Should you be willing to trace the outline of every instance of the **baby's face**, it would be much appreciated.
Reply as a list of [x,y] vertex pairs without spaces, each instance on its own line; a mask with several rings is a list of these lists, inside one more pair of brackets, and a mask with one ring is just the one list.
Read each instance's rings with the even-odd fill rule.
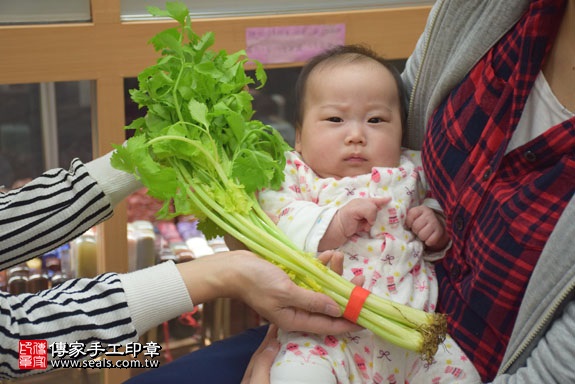
[[331,177],[340,178],[370,173],[373,167],[398,167],[401,148],[402,120],[398,90],[393,76],[387,68],[373,60],[363,60],[358,62],[330,64],[315,68],[310,74],[305,91],[303,121],[302,126],[296,134],[295,150],[299,152],[306,163],[322,178]]

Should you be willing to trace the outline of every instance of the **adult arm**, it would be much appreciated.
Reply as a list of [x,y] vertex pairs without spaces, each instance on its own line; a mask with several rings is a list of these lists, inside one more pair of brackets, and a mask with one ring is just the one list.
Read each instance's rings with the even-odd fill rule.
[[132,176],[111,167],[108,154],[84,165],[78,158],[72,162],[69,170],[61,169],[53,169],[46,172],[21,188],[0,195],[0,269],[4,269],[45,253],[79,236],[95,225],[111,217],[116,204],[131,193],[142,187]]
[[236,298],[244,301],[264,317],[286,329],[314,332],[326,331],[336,334],[357,329],[357,326],[343,319],[338,306],[330,297],[296,286],[280,268],[247,251],[238,251],[211,255],[186,263],[176,265],[170,262],[122,275],[110,273],[91,279],[76,279],[65,282],[61,286],[35,294],[10,295],[4,292],[0,296],[0,379],[8,379],[39,371],[19,371],[18,366],[18,340],[47,340],[48,344],[78,342],[87,345],[92,342],[122,344],[136,340],[145,331],[190,310],[196,305],[218,298]]
[[503,384],[570,383],[575,382],[575,371],[573,368],[573,356],[575,356],[575,316],[575,301],[571,301],[567,305],[562,315],[553,323],[551,327],[539,342],[527,359],[525,366],[520,368],[513,374],[505,374],[497,376],[492,384]]
[[[338,305],[327,296],[298,286],[292,282],[286,273],[278,267],[247,251],[233,251],[200,258],[190,263],[178,265],[193,302],[197,304],[223,297],[235,298],[243,301],[263,317],[283,329],[304,331],[317,333],[324,332],[338,334],[357,329],[357,326],[341,318],[341,311]],[[330,251],[323,254],[329,256]]]
[[[132,176],[110,167],[109,153],[86,164],[77,159],[73,160],[68,170],[58,168],[47,171],[22,187],[0,195],[0,268],[4,269],[42,254],[77,237],[93,226],[111,217],[113,209],[117,203],[142,186]],[[95,340],[106,342],[131,340],[137,336],[137,332],[132,324],[120,278],[115,274],[106,274],[93,279],[72,280],[57,288],[40,293],[15,296],[0,292],[0,379],[24,374],[17,369],[17,347],[19,339],[44,339],[63,342]],[[174,268],[172,274],[178,271]]]
[[109,273],[98,276],[93,279],[73,279],[65,282],[57,287],[34,294],[11,295],[5,292],[0,292],[0,380],[44,372],[42,371],[19,371],[18,366],[18,340],[47,340],[49,347],[53,342],[64,343],[79,342],[87,346],[92,342],[100,342],[104,344],[124,344],[130,341],[135,341],[145,331],[156,325],[176,317],[180,314],[191,310],[193,306],[185,285],[176,266],[172,263],[166,263],[124,275]]

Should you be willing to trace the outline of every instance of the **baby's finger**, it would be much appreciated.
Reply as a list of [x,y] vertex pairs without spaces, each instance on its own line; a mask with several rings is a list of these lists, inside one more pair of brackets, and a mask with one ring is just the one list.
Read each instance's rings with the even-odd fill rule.
[[338,251],[330,250],[321,253],[318,258],[323,264],[327,266],[335,272],[340,275],[343,273],[343,265],[344,257],[343,253]]
[[423,211],[418,207],[413,207],[408,210],[406,217],[405,222],[406,227],[413,230],[416,219],[420,217],[421,216]]
[[391,201],[391,197],[374,197],[369,199],[378,207],[379,208],[380,208],[387,204]]

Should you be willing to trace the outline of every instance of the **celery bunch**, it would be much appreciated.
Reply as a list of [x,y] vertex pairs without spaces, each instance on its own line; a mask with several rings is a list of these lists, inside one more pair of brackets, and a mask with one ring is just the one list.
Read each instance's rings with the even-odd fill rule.
[[[130,91],[131,97],[141,108],[146,107],[146,116],[133,121],[126,129],[135,130],[134,135],[123,145],[116,145],[112,163],[114,167],[136,175],[148,189],[150,195],[164,202],[158,216],[193,215],[199,219],[201,230],[208,238],[228,233],[243,243],[254,252],[284,269],[296,284],[330,295],[344,310],[354,285],[320,263],[313,255],[296,248],[261,209],[256,198],[256,192],[263,188],[277,189],[283,180],[284,152],[289,148],[276,130],[250,118],[253,114],[248,86],[256,81],[245,73],[245,64],[249,61],[243,50],[230,55],[223,51],[215,52],[209,49],[214,43],[213,32],[198,37],[192,30],[188,10],[183,4],[168,2],[165,10],[153,7],[147,8],[152,15],[174,18],[180,26],[159,33],[150,40],[161,56],[156,64],[145,69],[138,77],[138,88]],[[391,343],[419,353],[430,360],[445,336],[445,318],[438,314],[431,314],[369,294],[356,322]],[[260,63],[254,62],[256,79],[262,87],[266,81],[266,75]]]

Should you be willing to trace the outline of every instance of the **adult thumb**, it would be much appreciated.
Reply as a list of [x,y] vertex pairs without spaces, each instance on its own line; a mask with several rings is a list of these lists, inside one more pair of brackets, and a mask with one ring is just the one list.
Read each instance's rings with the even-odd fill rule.
[[279,351],[280,345],[277,339],[277,328],[272,323],[264,339],[252,357],[241,382],[241,384],[270,384],[270,373],[272,365]]

